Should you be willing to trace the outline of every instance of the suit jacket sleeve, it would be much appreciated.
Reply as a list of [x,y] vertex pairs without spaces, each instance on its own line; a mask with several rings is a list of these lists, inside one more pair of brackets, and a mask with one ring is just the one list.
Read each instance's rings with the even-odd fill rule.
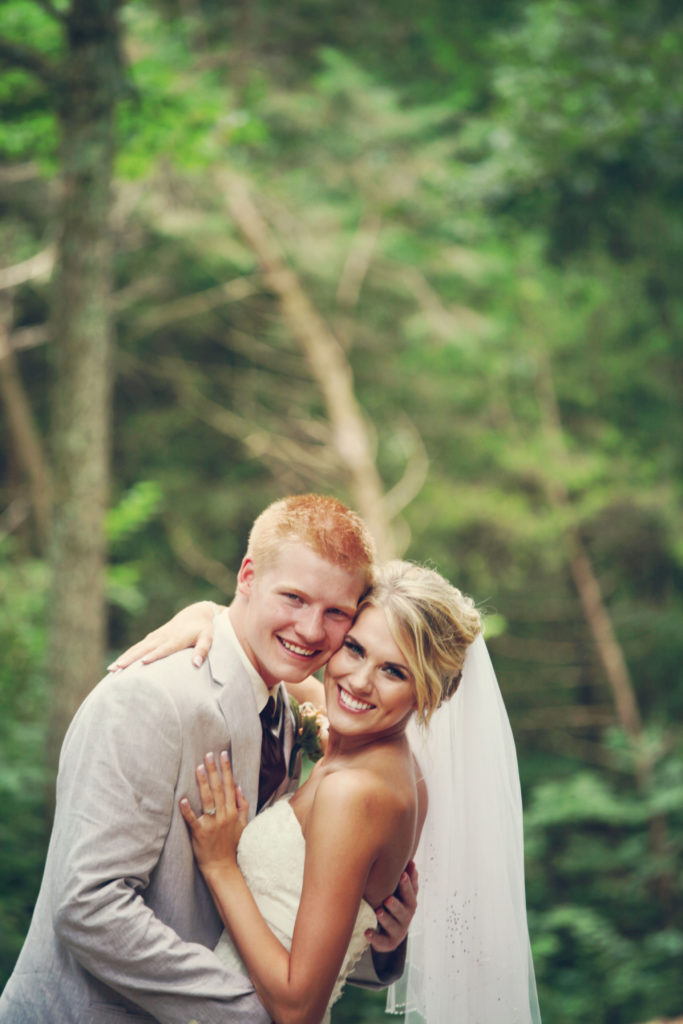
[[[227,1007],[233,1022],[268,1020],[247,978],[229,972],[206,946],[184,941],[158,918],[145,902],[144,894],[166,838],[179,794],[176,785],[182,748],[182,732],[178,708],[163,686],[129,673],[100,683],[79,711],[67,735],[62,753],[52,842],[58,844],[58,866],[53,889],[53,923],[59,938],[86,970],[164,1023],[180,1024],[197,1017],[204,1024],[225,1024]],[[192,878],[178,878],[178,884],[192,886]]]
[[400,978],[404,972],[406,953],[406,940],[390,954],[376,954],[371,948],[367,949],[356,965],[353,973],[349,976],[348,981],[360,987],[375,989],[385,988]]

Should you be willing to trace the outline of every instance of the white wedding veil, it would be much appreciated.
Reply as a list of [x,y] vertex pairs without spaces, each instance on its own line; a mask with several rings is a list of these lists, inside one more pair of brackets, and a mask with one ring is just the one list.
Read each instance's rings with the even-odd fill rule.
[[485,642],[480,634],[467,650],[461,682],[454,696],[434,713],[427,728],[410,723],[410,741],[427,782],[429,810],[415,859],[419,873],[418,907],[409,931],[406,967],[402,978],[388,990],[387,1013],[405,1013],[405,1024],[541,1024],[527,925],[524,876],[522,807],[516,752],[509,721]]

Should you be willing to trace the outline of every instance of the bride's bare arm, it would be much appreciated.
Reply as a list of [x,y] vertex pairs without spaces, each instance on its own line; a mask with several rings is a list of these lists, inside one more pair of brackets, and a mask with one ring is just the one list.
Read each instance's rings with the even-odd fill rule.
[[215,612],[222,607],[210,601],[202,601],[187,606],[159,628],[147,634],[141,641],[130,647],[115,659],[108,667],[109,672],[125,668],[138,659],[147,664],[189,647],[194,647],[193,664],[198,667],[203,663],[211,646],[213,638],[213,619]]
[[288,693],[296,699],[299,704],[309,702],[322,711],[326,711],[326,704],[325,693],[323,685],[318,679],[313,676],[309,676],[300,683],[293,683],[285,682]]
[[318,1024],[324,1013],[350,940],[367,877],[387,834],[387,821],[380,801],[372,807],[373,797],[360,772],[331,774],[320,783],[307,823],[304,881],[290,952],[275,937],[262,916],[238,868],[233,851],[241,831],[240,818],[246,812],[235,797],[228,761],[221,759],[222,784],[215,763],[207,760],[202,793],[203,807],[217,806],[217,814],[196,818],[185,801],[180,807],[192,833],[193,847],[200,866],[222,918],[244,962],[258,996],[277,1024]]

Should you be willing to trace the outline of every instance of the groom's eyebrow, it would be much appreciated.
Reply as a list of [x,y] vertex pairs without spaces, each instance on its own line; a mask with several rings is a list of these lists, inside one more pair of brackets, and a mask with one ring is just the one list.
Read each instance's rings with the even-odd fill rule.
[[[325,610],[328,612],[333,611],[337,611],[351,618],[355,616],[357,609],[357,603],[352,604],[331,604],[327,605]],[[294,594],[306,601],[310,602],[314,600],[308,592],[304,590],[299,586],[283,583],[280,587],[280,591]]]
[[331,605],[326,609],[329,611],[338,611],[352,619],[356,612],[356,606],[335,605]]

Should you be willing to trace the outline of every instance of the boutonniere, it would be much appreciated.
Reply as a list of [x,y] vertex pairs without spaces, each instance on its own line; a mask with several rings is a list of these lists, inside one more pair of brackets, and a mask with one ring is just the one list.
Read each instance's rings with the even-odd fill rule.
[[294,697],[290,696],[289,700],[294,720],[294,740],[289,765],[289,775],[292,776],[297,754],[300,750],[312,762],[319,760],[323,754],[323,739],[326,735],[327,727],[327,718],[323,711],[310,702],[306,701],[300,704]]

